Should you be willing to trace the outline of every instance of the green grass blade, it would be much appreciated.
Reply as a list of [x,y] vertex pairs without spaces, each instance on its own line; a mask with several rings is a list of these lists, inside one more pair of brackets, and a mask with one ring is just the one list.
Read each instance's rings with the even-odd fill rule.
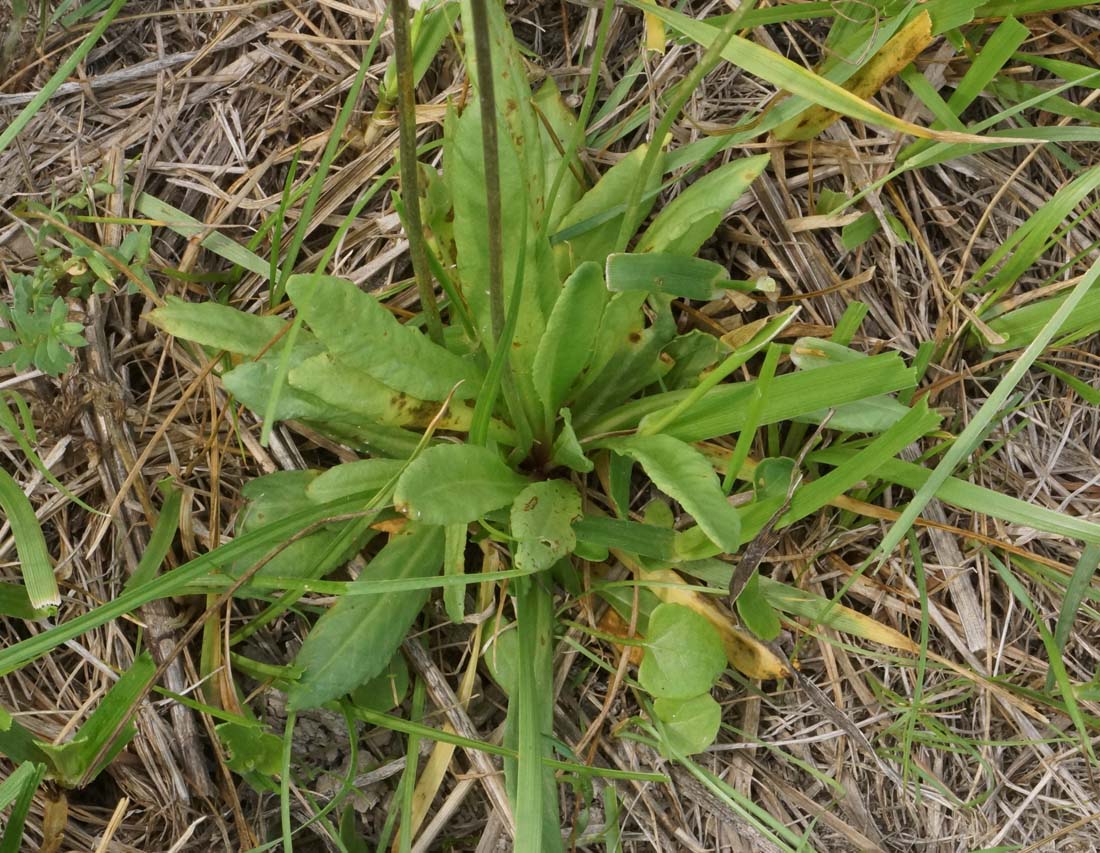
[[171,205],[148,193],[140,193],[133,205],[136,211],[181,236],[189,239],[204,236],[200,244],[205,249],[266,280],[272,272],[272,265],[254,252],[216,230],[211,231],[210,226]]
[[[980,137],[970,134],[924,128],[891,115],[825,78],[762,46],[735,35],[722,50],[722,58],[783,90],[838,113],[878,126],[920,138],[975,142],[982,141]],[[646,0],[629,0],[629,4],[658,18],[703,46],[714,44],[719,31],[710,24],[695,20],[671,9],[660,7]]]
[[740,432],[732,455],[727,465],[727,470],[723,480],[723,491],[728,495],[739,476],[743,465],[747,458],[760,421],[760,415],[774,377],[780,353],[780,347],[772,343],[768,348],[747,409],[744,423]]
[[30,762],[22,762],[9,776],[0,783],[0,809],[4,809],[18,798],[21,792],[27,784],[36,777],[41,778],[40,765]]
[[1051,234],[1055,232],[1078,205],[1100,188],[1100,165],[1088,170],[1061,188],[1049,199],[1018,229],[999,245],[971,279],[971,284],[975,283],[1003,260],[1005,264],[981,287],[989,293],[980,310],[988,310],[1002,294],[1010,288],[1022,274],[1034,265],[1046,247]]
[[162,486],[165,498],[148,544],[132,576],[127,581],[123,589],[130,589],[139,587],[153,579],[168,553],[172,545],[179,526],[179,516],[183,491],[172,483],[168,482]]
[[[760,414],[760,424],[765,425],[809,415],[818,411],[912,387],[915,383],[915,375],[894,352],[864,358],[858,362],[835,364],[809,371],[801,371],[776,377]],[[744,424],[755,382],[724,384],[710,391],[689,411],[668,426],[663,432],[691,443],[740,431]],[[680,403],[695,389],[655,395],[623,406],[595,424],[583,429],[582,442],[596,434],[635,427],[641,418]]]
[[785,825],[748,797],[742,794],[715,774],[686,757],[679,757],[678,762],[721,802],[763,836],[773,849],[787,853],[802,849],[801,838]]
[[[912,769],[913,742],[914,732],[918,717],[921,713],[927,663],[930,622],[926,572],[915,533],[910,530],[908,538],[921,614],[919,637],[919,650],[911,696],[904,718],[904,733],[902,739],[903,772],[905,779],[909,776]],[[920,796],[920,785],[915,786],[917,798]]]
[[10,397],[22,414],[25,424],[33,430],[28,407],[23,399],[15,392],[0,393],[0,427],[8,432],[34,466],[51,485],[84,510],[95,515],[106,517],[105,513],[90,506],[73,493],[58,480],[35,451],[33,446],[34,436],[28,436],[19,426],[7,405],[7,398]]
[[982,18],[995,18],[1010,15],[1021,16],[1056,11],[1063,11],[1089,5],[1095,0],[991,0],[975,9],[975,16]]
[[251,533],[243,535],[215,550],[202,555],[178,568],[134,589],[125,591],[119,596],[88,612],[13,645],[0,649],[0,677],[15,670],[71,639],[129,613],[148,602],[178,594],[191,583],[218,568],[227,565],[253,548],[263,545],[275,546],[309,526],[341,513],[358,511],[362,506],[362,500],[347,499],[294,513]]
[[[740,27],[743,17],[755,4],[754,0],[742,0],[737,9],[709,39],[699,42],[706,46],[704,56],[675,90],[665,111],[653,135],[654,142],[648,147],[636,182],[630,187],[626,203],[626,214],[623,218],[614,244],[616,252],[624,252],[640,219],[639,212],[643,191],[648,185],[663,154],[663,141],[688,100],[695,92],[705,76],[716,67],[721,57],[725,56],[727,48],[735,38],[735,32]],[[656,5],[647,9],[649,14],[655,14]],[[642,8],[652,6],[646,2]]]
[[[937,488],[936,497],[955,506],[1015,524],[1022,525],[1046,532],[1075,538],[1090,543],[1100,543],[1100,524],[1061,513],[976,485],[959,478],[949,477]],[[873,473],[879,478],[917,491],[927,484],[931,477],[931,472],[921,466],[895,459],[882,463]],[[851,451],[831,449],[810,454],[810,460],[836,463],[847,456]]]
[[1074,725],[1080,738],[1080,744],[1088,758],[1095,764],[1096,760],[1086,722],[1079,705],[1060,650],[1023,585],[1013,573],[1010,567],[990,553],[989,558],[1003,581],[1017,600],[1024,606],[1033,620],[1047,654],[1051,674],[1062,696],[1067,714]]
[[0,505],[10,525],[20,563],[22,575],[30,603],[36,609],[57,606],[62,602],[43,534],[29,500],[12,477],[4,470],[0,468]]
[[[1001,352],[1021,348],[1042,329],[1065,300],[1068,294],[1056,296],[1032,302],[994,318],[989,324],[990,328],[1004,339],[1004,343],[988,345],[990,352]],[[1100,287],[1085,297],[1069,319],[1063,330],[1066,334],[1088,329],[1100,323]]]
[[[311,180],[310,189],[303,204],[297,226],[287,249],[280,278],[273,288],[276,293],[285,292],[287,280],[293,271],[297,257],[313,218],[313,214],[321,195],[325,180],[340,148],[343,135],[359,96],[365,77],[384,27],[384,18],[375,29],[331,132],[317,169]],[[261,443],[264,447],[268,445],[281,393],[286,384],[290,366],[290,356],[302,324],[302,316],[299,312],[286,336],[281,352],[279,367],[268,400],[261,431]]]
[[[493,755],[514,759],[518,758],[518,751],[487,742],[468,738],[443,729],[433,728],[388,714],[356,706],[341,706],[331,702],[326,709],[339,711],[344,707],[354,717],[375,726],[406,734],[417,732],[425,739],[454,745],[464,749],[481,751]],[[549,767],[585,777],[667,784],[670,780],[666,775],[659,773],[626,771],[586,765],[543,757],[541,762]]]
[[[958,117],[981,93],[1012,57],[1017,48],[1029,37],[1030,31],[1010,16],[1003,21],[975,54],[972,62],[946,103],[940,102],[949,117],[944,117],[932,127],[942,126],[961,131],[964,127]],[[922,101],[928,104],[933,100],[928,91],[938,100],[939,95],[933,91],[922,74],[911,66],[905,80],[916,93],[923,93]],[[908,146],[899,153],[898,161],[903,162],[917,153],[929,147],[929,142],[921,140]]]
[[953,472],[972,451],[1019,382],[1100,276],[1100,260],[1097,260],[1082,278],[1058,310],[1010,368],[962,432],[889,530],[883,540],[868,559],[868,565],[873,559],[882,564],[898,545],[924,508],[946,482]]
[[110,6],[88,35],[58,68],[46,83],[16,117],[0,134],[0,153],[5,150],[55,92],[75,70],[96,44],[114,19],[124,7],[126,0],[113,0]]
[[[544,801],[546,768],[542,765],[544,730],[548,722],[552,724],[553,701],[552,690],[552,671],[541,665],[548,662],[547,652],[552,649],[552,618],[550,602],[544,600],[548,594],[536,580],[521,581],[517,594],[517,626],[521,659],[528,664],[519,667],[517,673],[517,688],[510,697],[509,716],[516,715],[517,751],[515,791],[516,850],[533,853],[561,848],[560,834],[557,830],[556,798],[552,801]],[[543,812],[553,802],[553,834],[546,838],[549,827]],[[553,783],[554,775],[550,771],[549,777]]]
[[[1092,578],[1100,565],[1100,544],[1088,544],[1083,550],[1067,586],[1064,594],[1053,637],[1053,645],[1060,655],[1064,649],[1080,607],[1088,591]],[[1053,685],[1054,676],[1052,671],[1048,676],[1046,688],[1049,691]]]
[[41,764],[24,763],[19,765],[11,775],[0,784],[0,810],[14,803],[8,815],[0,845],[0,853],[18,853],[23,848],[24,824],[32,803],[34,795],[46,772],[46,766]]

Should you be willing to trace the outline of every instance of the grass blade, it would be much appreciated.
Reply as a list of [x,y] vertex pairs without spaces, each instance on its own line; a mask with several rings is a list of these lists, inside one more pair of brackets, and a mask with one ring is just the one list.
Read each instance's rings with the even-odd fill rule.
[[[744,38],[733,36],[722,51],[722,58],[785,91],[836,112],[874,125],[921,138],[955,142],[985,142],[985,138],[973,134],[924,128],[891,115],[834,83],[770,50]],[[670,9],[663,8],[645,0],[629,0],[630,5],[651,13],[699,44],[712,45],[718,37],[718,28]]]
[[[1089,544],[1084,549],[1075,567],[1065,592],[1052,639],[1054,647],[1060,655],[1064,649],[1080,606],[1086,595],[1093,576],[1100,564],[1100,544]],[[1053,687],[1054,675],[1052,671],[1048,676],[1046,686],[1048,691]]]
[[60,66],[36,95],[20,112],[8,127],[0,133],[0,152],[4,151],[25,127],[39,110],[74,71],[81,62],[86,57],[124,6],[127,0],[114,0],[103,16],[87,36]]
[[43,534],[31,504],[14,479],[4,470],[0,468],[0,504],[10,524],[28,597],[32,606],[36,609],[57,606],[62,602]]
[[22,763],[0,786],[0,809],[4,808],[10,803],[14,802],[5,826],[3,836],[0,840],[0,853],[17,853],[22,848],[24,823],[29,811],[35,793],[45,774],[46,768],[43,764]]
[[1100,277],[1100,260],[1097,260],[1040,332],[1012,365],[1008,371],[924,483],[867,561],[868,566],[874,559],[881,565],[899,544],[924,508],[946,482],[958,465],[969,455],[1030,367],[1057,333],[1070,315]]

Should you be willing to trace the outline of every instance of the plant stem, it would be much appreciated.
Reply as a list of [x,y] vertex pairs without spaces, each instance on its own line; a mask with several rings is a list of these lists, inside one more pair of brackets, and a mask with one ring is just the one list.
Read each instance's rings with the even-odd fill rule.
[[688,99],[703,79],[717,64],[721,57],[721,53],[739,28],[743,17],[753,7],[755,0],[742,0],[738,9],[729,18],[716,38],[707,49],[701,61],[684,80],[673,96],[649,144],[638,178],[630,189],[625,212],[616,241],[615,252],[625,252],[634,229],[637,225],[638,211],[643,191],[647,185],[663,147],[663,141]]
[[495,94],[488,16],[485,4],[491,0],[474,0],[471,5],[477,76],[476,80],[481,117],[487,210],[487,241],[489,272],[489,292],[491,327],[495,345],[500,346],[506,318],[503,282],[503,257],[499,160]]
[[414,274],[429,336],[435,343],[443,345],[443,328],[433,286],[430,279],[427,252],[420,214],[416,150],[414,74],[409,29],[409,0],[392,0],[397,78],[401,188],[408,226],[407,231]]
[[519,446],[525,450],[530,447],[532,432],[529,419],[510,367],[510,348],[521,305],[527,244],[527,207],[523,207],[523,234],[512,292],[510,310],[506,311],[504,289],[502,215],[495,89],[487,3],[498,0],[475,0],[471,4],[472,25],[474,40],[477,94],[480,110],[487,210],[486,214],[491,345],[484,348],[492,354],[492,363],[475,412],[475,427],[470,434],[471,443],[484,443],[489,418],[499,389],[513,418],[516,430],[520,437]]

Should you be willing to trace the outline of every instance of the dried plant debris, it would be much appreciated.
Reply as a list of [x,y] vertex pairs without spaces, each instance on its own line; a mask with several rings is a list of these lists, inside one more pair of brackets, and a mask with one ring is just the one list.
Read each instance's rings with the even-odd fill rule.
[[[1100,521],[1100,271],[1098,4],[1063,0],[712,4],[424,2],[409,12],[411,90],[397,73],[392,16],[407,4],[377,0],[182,4],[14,0],[0,8],[0,653],[0,850],[249,850],[269,844],[302,850],[484,850],[537,849],[906,851],[1099,850],[1097,771]],[[482,116],[489,64],[499,109],[500,265],[491,261]],[[415,162],[400,178],[398,109],[412,97]],[[492,12],[480,53],[473,34],[479,10]],[[443,313],[439,331],[425,313],[431,292]]]

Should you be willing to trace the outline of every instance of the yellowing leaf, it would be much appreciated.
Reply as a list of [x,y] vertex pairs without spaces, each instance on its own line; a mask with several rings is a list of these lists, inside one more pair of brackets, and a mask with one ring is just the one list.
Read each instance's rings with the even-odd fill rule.
[[[663,601],[687,606],[708,620],[719,631],[729,664],[749,678],[764,680],[784,678],[790,674],[786,664],[762,642],[734,624],[729,614],[717,605],[711,596],[705,596],[688,589],[685,580],[677,573],[668,569],[647,571],[635,563],[628,562],[629,558],[622,561],[633,568],[639,580],[661,583],[651,588],[652,592]],[[621,559],[626,555],[617,554]]]
[[818,595],[783,584],[762,576],[759,580],[759,587],[763,596],[772,606],[781,611],[810,619],[813,623],[820,623],[837,630],[894,648],[913,653],[919,652],[919,647],[905,635],[871,617]]
[[655,51],[662,54],[665,52],[666,35],[664,23],[659,19],[647,13],[644,15],[645,29],[645,46],[647,50]]
[[[853,93],[786,58],[752,41],[735,35],[731,38],[722,52],[722,57],[733,64],[771,83],[777,87],[821,106],[862,121],[913,136],[950,142],[983,143],[991,140],[974,134],[925,128],[889,114]],[[718,35],[718,28],[670,9],[665,9],[645,0],[629,0],[630,4],[664,20],[667,24],[702,45],[709,46]],[[1015,139],[1019,142],[1033,141],[1028,139]]]
[[[865,99],[873,95],[889,80],[915,59],[932,42],[931,19],[927,11],[922,11],[907,23],[864,65],[845,83],[844,88],[857,97]],[[817,104],[774,130],[777,139],[791,141],[811,140],[840,117],[840,113]]]

